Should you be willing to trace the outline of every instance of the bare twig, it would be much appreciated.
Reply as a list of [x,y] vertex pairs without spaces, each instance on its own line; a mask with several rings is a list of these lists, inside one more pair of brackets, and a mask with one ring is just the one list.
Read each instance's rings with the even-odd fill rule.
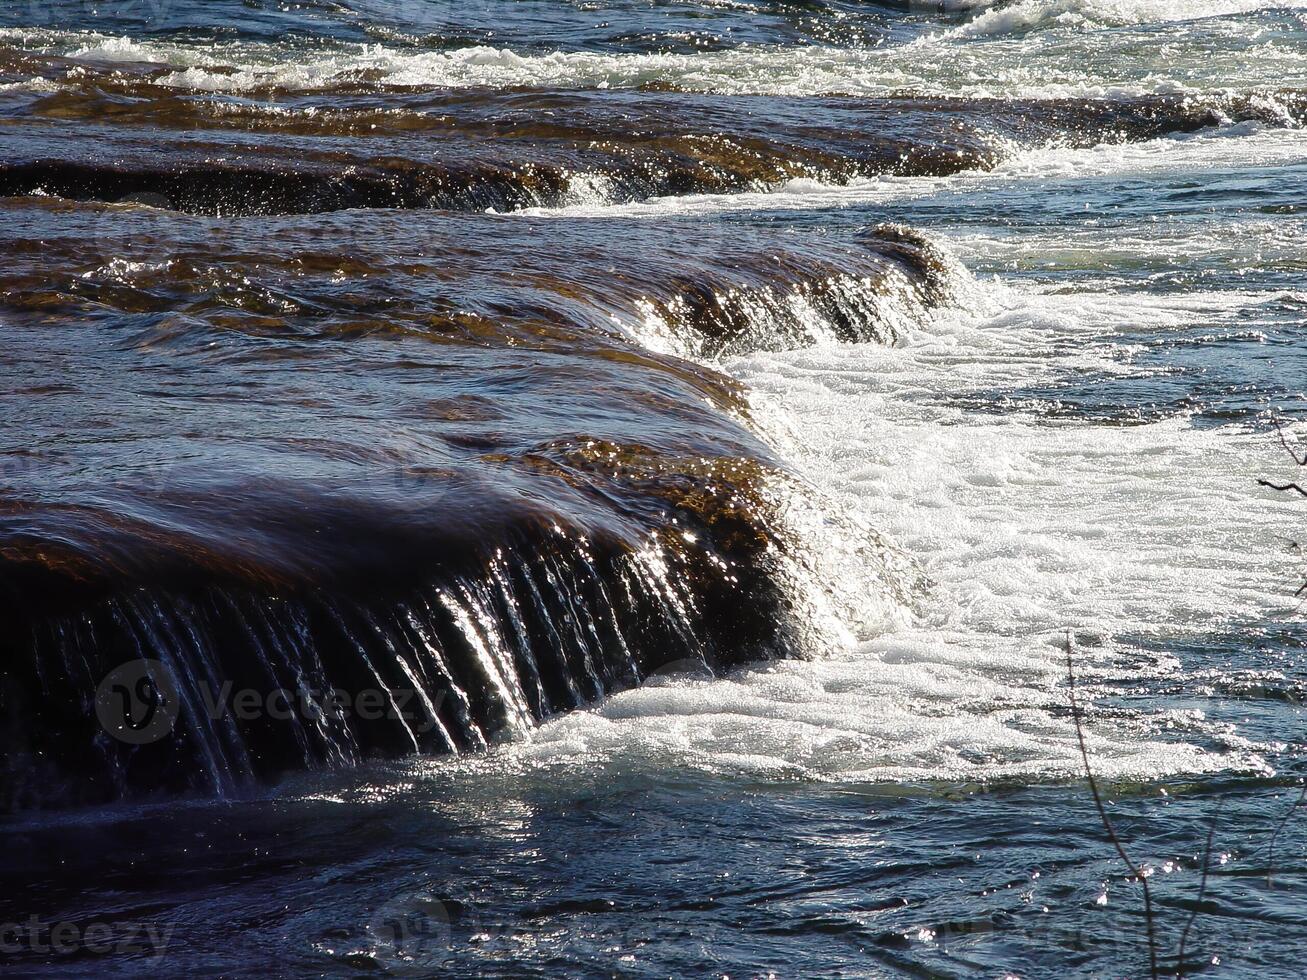
[[1273,420],[1280,442],[1284,448],[1299,466],[1307,466],[1307,455],[1300,457],[1298,455],[1290,445],[1286,436],[1284,430],[1281,420],[1277,418]]
[[[1307,467],[1307,454],[1300,457],[1289,442],[1282,423],[1278,418],[1273,421],[1280,442],[1283,448],[1299,467]],[[1281,485],[1259,478],[1258,484],[1277,491],[1294,491],[1303,496],[1307,497],[1307,491],[1298,484],[1292,482]]]
[[1103,826],[1111,842],[1127,868],[1141,882],[1150,964],[1150,975],[1154,980],[1158,978],[1157,951],[1151,895],[1148,880],[1128,855],[1113,825],[1104,805],[1090,762],[1075,689],[1072,639],[1069,629],[1066,634],[1066,648],[1069,697],[1073,720],[1088,783]]
[[1304,784],[1298,798],[1278,823],[1268,843],[1268,855],[1267,884],[1268,888],[1273,888],[1273,881],[1275,846],[1281,832],[1298,809],[1307,799],[1307,783]]
[[1293,491],[1307,498],[1307,491],[1296,483],[1276,484],[1270,481],[1263,479],[1258,479],[1258,484],[1277,491]]
[[1205,841],[1201,879],[1194,910],[1187,921],[1181,935],[1178,946],[1176,974],[1178,978],[1183,978],[1185,966],[1184,957],[1189,934],[1198,915],[1207,889],[1214,835],[1220,815],[1219,805],[1217,811],[1213,813]]
[[[1268,844],[1267,887],[1273,887],[1274,858],[1275,846],[1280,833],[1307,798],[1307,783],[1304,784],[1298,798],[1277,825]],[[1307,467],[1307,454],[1299,456],[1289,442],[1281,422],[1278,418],[1273,420],[1281,445],[1299,467]],[[1297,483],[1290,483],[1279,485],[1260,478],[1258,484],[1277,491],[1293,491],[1307,498],[1307,491]],[[1307,582],[1304,582],[1294,593],[1298,598],[1307,594]],[[1294,548],[1298,547],[1295,541]]]

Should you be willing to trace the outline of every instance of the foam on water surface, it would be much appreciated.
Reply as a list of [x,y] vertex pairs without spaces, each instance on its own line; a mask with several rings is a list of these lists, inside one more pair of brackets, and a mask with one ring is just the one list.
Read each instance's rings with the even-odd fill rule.
[[[613,204],[586,188],[563,208],[523,208],[523,215],[648,217],[794,210],[835,212],[873,205],[907,205],[923,201],[958,203],[967,197],[1008,196],[1015,205],[1028,208],[1051,189],[1083,197],[1085,185],[1100,189],[1104,178],[1143,182],[1174,177],[1189,181],[1198,174],[1245,168],[1299,168],[1307,163],[1307,139],[1298,125],[1276,126],[1247,122],[1135,143],[1104,142],[1092,147],[1072,147],[1056,141],[1025,148],[1009,147],[993,169],[964,171],[953,176],[884,176],[857,178],[840,184],[800,177],[766,190],[731,194],[692,194]],[[1066,233],[1061,225],[1055,235]]]
[[[268,88],[308,89],[366,79],[388,85],[430,87],[488,86],[633,87],[655,83],[704,92],[784,95],[913,93],[973,97],[1044,98],[1098,98],[1160,93],[1207,93],[1231,90],[1302,88],[1307,84],[1301,4],[1267,4],[1244,0],[1159,4],[1119,0],[1028,0],[983,11],[957,26],[920,20],[914,40],[899,44],[850,46],[752,44],[711,51],[557,51],[539,53],[483,44],[446,50],[332,41],[306,48],[293,41],[227,41],[199,44],[168,38],[138,39],[91,31],[15,28],[0,30],[0,40],[16,47],[105,62],[144,62],[173,68],[158,81],[187,90],[236,93]],[[1208,56],[1215,45],[1227,53],[1217,60]]]
[[[1065,713],[1065,636],[1073,633],[1082,682],[1130,682],[1175,670],[1175,660],[1130,648],[1129,638],[1180,639],[1288,614],[1294,567],[1278,532],[1294,518],[1293,502],[1256,490],[1249,475],[1283,468],[1278,447],[1263,434],[1194,428],[1183,418],[1125,428],[1049,423],[1031,416],[974,414],[946,403],[961,391],[1013,385],[1053,371],[1102,370],[1108,358],[1083,352],[1087,342],[1142,314],[1179,327],[1201,311],[1230,311],[1254,297],[1212,294],[1173,298],[1036,295],[996,287],[972,296],[973,310],[946,313],[902,348],[852,344],[734,359],[728,366],[754,390],[757,411],[800,469],[840,507],[879,529],[915,560],[934,585],[909,617],[815,663],[768,664],[722,680],[656,684],[611,698],[600,708],[549,723],[513,752],[516,762],[550,765],[583,757],[611,758],[618,766],[677,763],[753,775],[863,781],[1047,779],[1071,777],[1081,766],[1073,730]],[[1182,772],[1265,767],[1256,745],[1195,715],[1179,719],[1194,741],[1159,740],[1157,732],[1178,726],[1175,715],[1128,714],[1090,729],[1099,772],[1140,780]]]
[[1263,11],[1300,9],[1307,5],[1297,2],[1267,2],[1263,0],[1194,0],[1160,3],[1155,0],[1019,0],[1015,3],[984,5],[990,7],[951,32],[958,36],[978,36],[1017,33],[1039,28],[1118,27],[1166,22],[1170,23],[1226,17]]
[[[1019,127],[990,172],[826,183],[812,177],[629,205],[603,176],[569,164],[545,209],[491,216],[387,204],[242,219],[46,196],[15,198],[9,209],[26,242],[11,271],[48,355],[15,342],[9,356],[44,370],[79,357],[94,378],[127,359],[158,365],[275,349],[282,305],[335,305],[365,336],[326,334],[345,383],[400,428],[468,431],[457,452],[482,458],[523,419],[553,426],[523,450],[549,470],[647,477],[646,443],[672,423],[595,433],[595,400],[685,412],[722,388],[721,414],[679,416],[696,442],[723,419],[750,450],[782,464],[749,476],[744,511],[777,510],[775,607],[739,564],[686,575],[673,560],[706,531],[673,521],[665,551],[636,547],[620,575],[596,576],[602,539],[553,524],[525,571],[515,550],[379,608],[268,608],[224,592],[202,609],[131,596],[110,610],[152,644],[181,650],[196,623],[224,649],[243,622],[265,664],[305,664],[306,627],[331,626],[332,669],[371,636],[387,654],[362,665],[381,687],[416,663],[442,668],[430,744],[466,741],[465,755],[391,757],[364,746],[225,802],[184,798],[18,817],[3,921],[29,917],[34,879],[47,920],[176,923],[172,972],[458,975],[1075,975],[1148,975],[1139,878],[1124,872],[1088,792],[1065,679],[1071,640],[1090,759],[1123,844],[1152,884],[1163,971],[1297,977],[1302,957],[1285,925],[1302,921],[1302,821],[1287,821],[1302,775],[1302,554],[1290,550],[1304,502],[1257,486],[1257,478],[1302,479],[1269,423],[1304,406],[1301,90],[1307,88],[1304,5],[1228,0],[1025,0],[907,4],[516,2],[508,34],[480,30],[477,4],[359,2],[238,10],[235,0],[180,6],[158,31],[71,0],[51,0],[38,28],[0,33],[6,102],[44,133],[139,129],[255,102],[250,131],[354,140],[346,124],[313,118],[348,105],[406,106],[381,126],[433,121],[479,86],[640,87],[609,101],[710,102],[677,89],[746,94],[760,107],[769,93],[1104,98],[1149,92],[1194,95],[1150,130],[1076,128],[1116,105],[1028,108],[1077,145],[1033,145]],[[370,328],[445,307],[478,346],[511,316],[530,314],[504,365],[465,386],[483,397],[416,401],[424,387],[459,379],[449,331],[385,372],[368,363],[415,347]],[[266,389],[340,425],[343,448],[319,472],[421,460],[424,446],[393,445],[350,406],[307,400],[309,361],[293,360],[289,384]],[[535,409],[529,386],[578,343],[556,332],[578,318],[612,344],[612,365],[653,362],[672,373],[654,390],[587,368]],[[860,289],[860,250],[883,223],[930,269],[928,290]],[[698,639],[765,620],[814,627],[789,645],[714,661]],[[449,512],[445,472],[403,467],[392,490],[360,480],[362,498],[417,493],[401,513]],[[92,347],[62,342],[52,313],[72,298],[96,304]],[[533,112],[614,93],[497,92],[532,126]],[[78,669],[97,625],[56,633],[50,665]],[[716,486],[734,478],[691,447],[668,474]],[[470,713],[479,691],[510,710],[502,743]],[[239,332],[194,331],[215,306],[244,300]],[[368,533],[385,570],[426,539]],[[684,342],[680,327],[747,327],[744,344]],[[319,759],[288,736],[260,743],[296,770]],[[636,653],[629,636],[650,654],[607,685],[602,652]],[[696,579],[744,584],[694,614]],[[1128,146],[1115,142],[1199,124],[1226,113],[1211,131]],[[132,949],[95,965],[104,976],[140,972]],[[707,26],[681,35],[627,29],[695,17]],[[461,664],[417,657],[439,629]],[[232,268],[211,267],[208,227],[221,227]],[[219,374],[179,373],[173,407]],[[69,960],[31,951],[15,965],[60,973]],[[406,724],[377,731],[410,752],[424,733]],[[309,446],[266,456],[302,477]],[[160,296],[169,320],[119,315]],[[122,239],[160,227],[164,256]],[[285,324],[316,334],[325,318],[305,308]],[[609,480],[594,497],[641,502]],[[1177,934],[1196,920],[1187,957],[1175,955]],[[28,703],[53,704],[44,671]],[[286,247],[296,227],[311,250]],[[68,25],[47,13],[77,5]]]
[[[1297,518],[1296,502],[1254,485],[1258,475],[1285,473],[1284,451],[1265,429],[1200,426],[1184,413],[1144,424],[1095,424],[1076,418],[1054,420],[1003,393],[1084,377],[1144,380],[1162,368],[1132,360],[1142,333],[1152,340],[1209,335],[1256,318],[1287,295],[1257,287],[1153,291],[1121,282],[1117,273],[1185,253],[1199,269],[1224,266],[1231,239],[1260,244],[1252,272],[1295,262],[1296,220],[1210,212],[1203,219],[1139,226],[1128,217],[1015,230],[944,223],[935,230],[968,265],[1024,271],[1026,279],[955,276],[955,303],[941,312],[913,311],[914,324],[899,345],[824,343],[804,350],[733,357],[724,366],[752,389],[754,415],[785,457],[824,494],[844,533],[875,530],[915,562],[916,581],[932,583],[891,612],[864,616],[859,637],[816,661],[761,665],[718,680],[667,677],[609,699],[596,709],[552,721],[492,761],[502,773],[562,772],[585,760],[617,776],[685,768],[738,777],[863,783],[1037,781],[1075,778],[1082,764],[1067,710],[1065,637],[1073,636],[1078,674],[1103,711],[1106,697],[1175,676],[1182,662],[1166,651],[1227,632],[1279,622],[1294,614],[1298,565],[1282,534]],[[993,172],[945,178],[882,178],[839,188],[797,181],[779,193],[661,200],[617,207],[586,206],[585,214],[645,215],[757,208],[826,208],[900,202],[920,207],[959,208],[974,200],[988,214],[1007,193],[1038,186],[1113,187],[1259,168],[1297,168],[1307,157],[1298,130],[1243,125],[1133,146],[1043,147],[1015,153]],[[1138,780],[1208,771],[1265,772],[1278,745],[1257,743],[1203,711],[1150,707],[1091,715],[1088,739],[1097,773]],[[1047,271],[1083,267],[1091,273],[1065,285]]]

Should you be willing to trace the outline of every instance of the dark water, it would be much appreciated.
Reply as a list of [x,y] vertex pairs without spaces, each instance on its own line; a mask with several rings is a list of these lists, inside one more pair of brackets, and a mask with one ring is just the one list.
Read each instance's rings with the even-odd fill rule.
[[67,0],[0,10],[0,583],[1,971],[24,976],[1148,976],[1142,889],[1108,842],[1087,786],[1065,680],[1071,642],[1088,750],[1121,839],[1151,884],[1158,970],[1171,975],[1296,977],[1305,954],[1300,703],[1307,673],[1298,604],[1300,503],[1255,482],[1294,480],[1294,423],[1303,411],[1304,12],[1264,3],[1029,0],[997,5],[790,3],[124,3],[106,8]]

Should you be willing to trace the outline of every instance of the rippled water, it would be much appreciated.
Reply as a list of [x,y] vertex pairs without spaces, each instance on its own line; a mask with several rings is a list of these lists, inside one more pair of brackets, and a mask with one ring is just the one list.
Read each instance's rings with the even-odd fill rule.
[[[1018,0],[1004,4],[413,2],[88,4],[66,0],[0,11],[0,577],[9,652],[0,680],[3,835],[0,970],[18,975],[801,976],[1148,976],[1141,886],[1112,849],[1087,786],[1066,684],[1071,643],[1089,756],[1121,839],[1151,885],[1160,971],[1170,975],[1298,977],[1305,950],[1300,702],[1307,674],[1299,597],[1301,499],[1257,485],[1297,477],[1274,423],[1291,439],[1304,410],[1307,11],[1301,6],[1237,1]],[[404,716],[205,715],[200,700],[225,680],[238,689],[412,694]],[[145,660],[181,707],[150,742],[112,737],[103,714],[105,675]]]

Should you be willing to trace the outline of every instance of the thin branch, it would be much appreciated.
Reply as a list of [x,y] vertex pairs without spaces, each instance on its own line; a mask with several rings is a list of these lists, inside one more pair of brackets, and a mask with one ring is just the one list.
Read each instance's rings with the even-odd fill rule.
[[[1307,455],[1299,456],[1289,442],[1282,424],[1277,417],[1273,422],[1280,442],[1284,449],[1299,467],[1307,467]],[[1284,484],[1277,484],[1264,479],[1259,479],[1257,484],[1279,492],[1293,491],[1303,497],[1307,497],[1307,490],[1297,483],[1291,482]],[[1307,581],[1294,592],[1295,597],[1307,596]],[[1301,550],[1295,541],[1291,546],[1297,550]]]
[[1072,640],[1069,629],[1066,634],[1066,645],[1069,697],[1073,720],[1088,783],[1103,826],[1117,852],[1128,869],[1140,882],[1142,887],[1150,966],[1150,976],[1154,980],[1158,978],[1157,951],[1151,895],[1148,880],[1128,855],[1116,832],[1104,805],[1097,783],[1092,771],[1075,690]]
[[[1307,783],[1304,784],[1298,798],[1278,824],[1268,844],[1268,857],[1267,884],[1268,888],[1273,887],[1274,855],[1276,842],[1281,832],[1295,813],[1307,799]],[[1299,467],[1307,466],[1307,454],[1300,457],[1289,443],[1281,421],[1277,418],[1273,420],[1281,445]],[[1259,484],[1277,491],[1285,491],[1292,490],[1307,498],[1307,491],[1296,483],[1278,485],[1265,480],[1258,480]],[[1299,597],[1307,593],[1307,581],[1294,594]]]
[[1264,479],[1259,479],[1257,483],[1262,486],[1278,491],[1287,491],[1292,490],[1307,498],[1307,490],[1296,483],[1291,482],[1286,484],[1280,485]]
[[1299,466],[1307,466],[1307,454],[1300,458],[1290,445],[1286,436],[1284,430],[1281,420],[1277,418],[1273,420],[1280,442],[1284,448]]
[[1307,798],[1307,783],[1304,784],[1298,798],[1277,825],[1268,843],[1268,857],[1267,884],[1268,888],[1273,888],[1274,857],[1276,842],[1281,832],[1299,808]]
[[1185,966],[1184,957],[1190,931],[1198,915],[1206,893],[1210,868],[1211,856],[1214,835],[1220,815],[1219,805],[1209,825],[1203,852],[1203,863],[1200,884],[1194,909],[1186,923],[1179,941],[1177,957],[1177,978],[1183,978]]

